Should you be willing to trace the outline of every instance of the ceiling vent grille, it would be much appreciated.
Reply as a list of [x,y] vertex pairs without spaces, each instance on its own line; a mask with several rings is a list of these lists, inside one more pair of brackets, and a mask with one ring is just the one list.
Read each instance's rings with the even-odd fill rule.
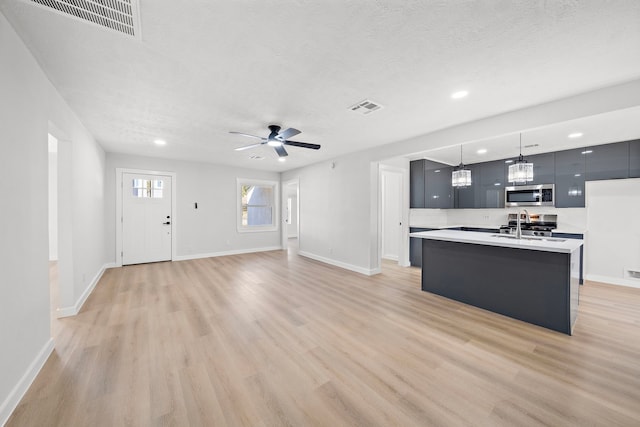
[[383,106],[379,104],[369,100],[364,100],[350,107],[349,106],[349,110],[360,113],[366,115],[383,108]]
[[97,25],[131,36],[140,38],[140,30],[138,8],[138,0],[30,0],[34,3],[51,8],[59,12],[81,20],[90,22]]

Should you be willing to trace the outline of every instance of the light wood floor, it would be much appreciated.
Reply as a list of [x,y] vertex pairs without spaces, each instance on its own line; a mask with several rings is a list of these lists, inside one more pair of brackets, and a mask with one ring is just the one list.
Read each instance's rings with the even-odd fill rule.
[[580,311],[575,334],[571,337],[458,303],[420,291],[420,270],[384,263],[384,273],[370,278],[280,251],[108,269],[78,317],[57,320],[56,349],[10,420],[7,426],[140,426],[155,425],[230,426],[327,425],[398,426],[513,425],[640,426],[640,290],[590,283],[582,287]]

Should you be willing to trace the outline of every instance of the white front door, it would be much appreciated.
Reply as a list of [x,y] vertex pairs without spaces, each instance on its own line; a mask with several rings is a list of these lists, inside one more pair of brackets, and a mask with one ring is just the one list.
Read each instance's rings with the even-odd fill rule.
[[171,191],[172,181],[171,176],[122,173],[122,264],[125,265],[172,260],[172,230]]

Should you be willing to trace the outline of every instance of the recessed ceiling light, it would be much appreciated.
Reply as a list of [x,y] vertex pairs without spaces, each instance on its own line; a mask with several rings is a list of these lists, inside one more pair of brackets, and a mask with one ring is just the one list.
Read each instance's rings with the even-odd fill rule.
[[487,149],[483,148],[481,149],[479,149],[477,150],[477,154],[481,154],[479,155],[485,154],[487,153]]
[[166,145],[166,141],[160,139],[156,139],[155,141],[154,139],[154,144],[159,145],[157,146],[162,146]]
[[572,133],[568,135],[568,137],[574,139],[574,138],[578,138],[584,135],[582,134],[584,133],[578,132],[574,132],[576,133]]
[[286,158],[284,157],[279,157],[278,160],[280,162],[285,162],[286,160]]
[[575,177],[579,177],[582,175],[578,173],[579,174],[574,174]]
[[581,153],[583,154],[589,154],[593,152],[592,150],[586,150]]
[[505,163],[510,164],[508,163],[513,163],[513,160],[506,160]]
[[437,170],[435,170],[434,173],[439,173],[442,171],[439,169]]
[[454,99],[460,99],[466,97],[469,93],[469,92],[465,90],[460,90],[462,91],[458,91],[451,94],[451,98]]

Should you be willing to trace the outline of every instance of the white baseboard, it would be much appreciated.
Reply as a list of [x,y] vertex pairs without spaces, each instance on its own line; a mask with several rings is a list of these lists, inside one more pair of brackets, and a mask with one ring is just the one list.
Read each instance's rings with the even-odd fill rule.
[[317,255],[308,252],[300,251],[297,253],[302,256],[322,262],[328,264],[332,265],[369,276],[381,273],[381,268],[369,269],[364,268],[350,264],[328,258]]
[[398,261],[399,259],[397,255],[383,255],[382,258],[385,259],[394,261]]
[[284,248],[281,246],[273,246],[271,247],[255,248],[226,251],[207,253],[188,255],[182,255],[174,257],[173,261],[180,261],[205,258],[235,255],[251,253],[277,250],[281,250]]
[[50,338],[33,360],[23,375],[0,406],[0,426],[4,426],[13,412],[14,411],[42,368],[47,359],[54,349],[54,342],[53,338]]
[[88,298],[101,278],[103,274],[106,269],[115,267],[117,265],[112,262],[103,265],[94,277],[86,289],[73,306],[69,307],[61,307],[57,309],[57,317],[60,318],[73,316],[77,315]]
[[598,275],[594,275],[588,274],[584,276],[586,280],[591,281],[598,282],[615,285],[636,288],[640,288],[640,280],[636,279],[628,278],[620,278]]

